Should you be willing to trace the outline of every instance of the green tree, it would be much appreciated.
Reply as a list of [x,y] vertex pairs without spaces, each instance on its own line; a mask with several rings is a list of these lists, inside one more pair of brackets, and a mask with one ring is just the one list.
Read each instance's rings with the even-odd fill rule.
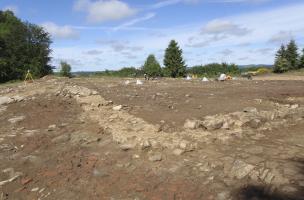
[[300,59],[299,68],[304,68],[304,49],[303,47],[301,58]]
[[167,49],[166,48],[164,59],[165,71],[169,73],[170,76],[174,78],[179,77],[184,77],[186,74],[186,66],[182,56],[182,51],[175,40],[171,40]]
[[278,57],[275,62],[274,68],[274,72],[277,73],[283,73],[289,70],[290,66],[290,64],[286,58],[282,57]]
[[291,40],[289,44],[287,45],[286,54],[286,58],[287,60],[290,64],[289,69],[297,69],[298,67],[298,58],[299,60],[298,48],[296,44],[295,40]]
[[290,68],[290,64],[287,59],[287,52],[286,47],[282,44],[280,48],[277,52],[275,57],[274,70],[275,73],[282,73],[286,71]]
[[71,77],[71,67],[67,62],[63,61],[61,61],[60,66],[60,75],[63,76],[67,77]]
[[3,82],[14,79],[22,79],[29,69],[35,77],[39,77],[43,76],[52,72],[52,67],[48,64],[50,60],[49,56],[51,52],[50,47],[51,41],[48,33],[47,33],[40,27],[36,25],[22,22],[21,20],[14,16],[13,12],[9,11],[0,11],[0,82]]
[[148,76],[153,77],[160,76],[161,74],[161,67],[160,65],[153,54],[152,54],[148,56],[146,60],[144,66],[143,64],[143,68],[144,74],[145,72]]

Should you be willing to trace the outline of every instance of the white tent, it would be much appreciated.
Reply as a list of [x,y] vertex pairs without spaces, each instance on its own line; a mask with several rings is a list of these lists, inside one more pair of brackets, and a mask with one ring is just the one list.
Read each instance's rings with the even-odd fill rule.
[[221,74],[218,80],[221,81],[225,81],[227,77],[226,74]]
[[202,81],[204,82],[208,82],[210,80],[208,78],[204,77],[203,77]]

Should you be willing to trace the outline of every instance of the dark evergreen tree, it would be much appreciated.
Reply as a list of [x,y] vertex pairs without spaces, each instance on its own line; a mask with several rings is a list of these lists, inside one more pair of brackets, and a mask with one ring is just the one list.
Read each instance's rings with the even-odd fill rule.
[[186,66],[182,56],[182,51],[175,40],[172,40],[169,45],[165,52],[164,61],[165,68],[165,72],[169,74],[168,75],[174,78],[179,77],[184,77],[186,74]]
[[282,44],[280,48],[277,52],[275,58],[274,69],[272,70],[276,73],[282,73],[288,71],[290,67],[290,64],[288,60],[287,59],[287,51],[284,45]]
[[301,58],[300,59],[299,68],[304,68],[304,49],[303,47]]
[[287,60],[290,64],[289,69],[297,69],[298,67],[298,58],[299,60],[298,48],[296,44],[295,40],[291,40],[289,44],[287,45],[286,54],[286,58]]
[[145,73],[150,77],[156,77],[161,75],[161,67],[160,65],[153,54],[149,55],[143,67],[143,69],[144,73]]

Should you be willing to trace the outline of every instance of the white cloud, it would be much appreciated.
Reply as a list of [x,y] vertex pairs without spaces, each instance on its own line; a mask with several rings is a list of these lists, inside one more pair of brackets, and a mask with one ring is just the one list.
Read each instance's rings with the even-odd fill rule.
[[241,36],[250,33],[250,30],[239,25],[233,23],[233,22],[226,20],[215,20],[211,21],[203,28],[201,33],[204,34],[221,34],[230,35]]
[[14,14],[18,14],[19,10],[19,8],[15,5],[8,5],[4,7],[3,10],[9,10],[13,12]]
[[46,31],[50,33],[52,37],[59,39],[74,39],[78,38],[79,35],[78,34],[74,29],[69,26],[60,26],[52,22],[46,22],[42,24],[42,26]]
[[292,32],[290,31],[281,31],[277,33],[272,36],[269,40],[269,42],[273,43],[277,43],[282,44],[280,43],[285,43],[293,38]]
[[92,23],[98,23],[102,22],[119,20],[127,18],[134,15],[137,11],[129,6],[128,4],[118,0],[100,0],[96,1],[84,0],[78,0],[74,5],[74,9],[77,11],[83,11],[87,13],[87,20]]
[[116,27],[115,26],[113,30],[118,31],[116,30],[125,29],[127,27],[129,27],[141,22],[149,20],[155,17],[157,15],[154,13],[149,13],[147,14],[143,17],[136,18],[122,24]]

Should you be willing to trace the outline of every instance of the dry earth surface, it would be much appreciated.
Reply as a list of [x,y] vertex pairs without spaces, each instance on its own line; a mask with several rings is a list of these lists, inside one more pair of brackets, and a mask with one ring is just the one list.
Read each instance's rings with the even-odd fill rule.
[[30,84],[0,85],[0,200],[13,199],[106,199],[116,200],[175,199],[229,200],[304,199],[304,76],[270,76],[258,77],[251,81],[245,80],[238,80],[223,82],[208,82],[165,79],[144,82],[138,85],[134,79],[97,78],[81,78],[67,79],[51,77],[45,77]]

